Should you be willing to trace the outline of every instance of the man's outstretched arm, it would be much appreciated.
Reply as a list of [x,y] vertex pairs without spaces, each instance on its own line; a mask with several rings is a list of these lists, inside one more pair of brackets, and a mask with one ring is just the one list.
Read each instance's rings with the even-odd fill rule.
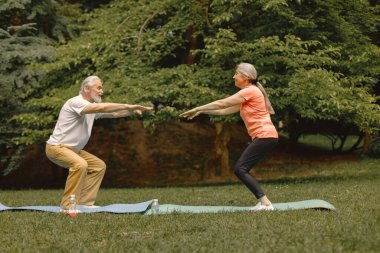
[[154,108],[140,105],[119,104],[115,103],[90,103],[92,104],[88,104],[81,112],[81,115],[95,113],[112,113],[122,111],[128,111],[132,113],[137,110],[144,111],[148,110],[152,110]]
[[142,115],[143,111],[152,110],[154,109],[151,107],[145,107],[145,109],[126,110],[110,113],[102,113],[100,118],[117,118],[126,117],[134,114],[138,115]]

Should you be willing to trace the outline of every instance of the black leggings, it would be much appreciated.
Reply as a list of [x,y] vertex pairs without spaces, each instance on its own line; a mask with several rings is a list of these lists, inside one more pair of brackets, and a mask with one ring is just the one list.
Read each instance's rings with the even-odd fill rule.
[[255,138],[244,151],[238,160],[234,168],[235,175],[244,183],[255,196],[258,199],[266,195],[260,187],[255,177],[250,174],[249,172],[253,166],[254,166],[269,152],[277,145],[278,139],[276,138]]

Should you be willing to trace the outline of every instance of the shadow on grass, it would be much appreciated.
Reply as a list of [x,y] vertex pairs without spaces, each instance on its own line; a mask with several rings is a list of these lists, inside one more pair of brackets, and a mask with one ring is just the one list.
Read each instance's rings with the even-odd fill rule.
[[[285,176],[280,178],[274,179],[265,179],[259,180],[260,183],[271,184],[304,184],[317,182],[322,183],[338,181],[358,181],[376,179],[380,177],[379,173],[375,172],[367,172],[359,174],[346,174],[342,175],[338,174],[326,175],[318,175],[303,177],[289,176]],[[183,188],[200,187],[223,186],[236,185],[243,184],[239,181],[229,182],[222,182],[191,184],[182,184],[172,185],[169,187],[179,187]],[[166,188],[169,186],[153,186],[152,188]],[[145,188],[149,188],[151,187],[147,187]]]
[[307,177],[284,177],[276,179],[271,179],[261,180],[260,182],[264,183],[273,184],[278,184],[295,183],[300,184],[304,183],[323,182],[344,181],[354,181],[352,180],[358,181],[363,180],[374,179],[379,177],[379,175],[375,173],[362,173],[364,174],[350,175],[318,175]]

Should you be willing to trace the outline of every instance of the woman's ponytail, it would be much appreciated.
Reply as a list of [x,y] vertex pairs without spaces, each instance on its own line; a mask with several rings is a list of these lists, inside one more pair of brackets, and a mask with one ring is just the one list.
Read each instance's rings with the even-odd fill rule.
[[266,106],[269,113],[269,114],[274,115],[275,113],[275,112],[272,106],[268,96],[264,88],[260,82],[256,81],[255,85],[258,87],[263,94],[265,99]]

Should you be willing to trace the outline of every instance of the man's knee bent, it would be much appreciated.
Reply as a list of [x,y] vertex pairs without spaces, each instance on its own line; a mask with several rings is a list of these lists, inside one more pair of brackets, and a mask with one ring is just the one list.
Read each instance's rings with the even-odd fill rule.
[[99,172],[103,172],[104,173],[106,169],[106,165],[104,161],[99,159],[96,164],[91,168],[94,169]]
[[106,169],[106,163],[104,161],[100,160],[100,167],[102,171],[105,171]]
[[71,166],[70,165],[70,170],[73,171],[83,171],[87,170],[88,167],[88,163],[87,162],[83,160],[84,161],[80,161],[76,162]]

